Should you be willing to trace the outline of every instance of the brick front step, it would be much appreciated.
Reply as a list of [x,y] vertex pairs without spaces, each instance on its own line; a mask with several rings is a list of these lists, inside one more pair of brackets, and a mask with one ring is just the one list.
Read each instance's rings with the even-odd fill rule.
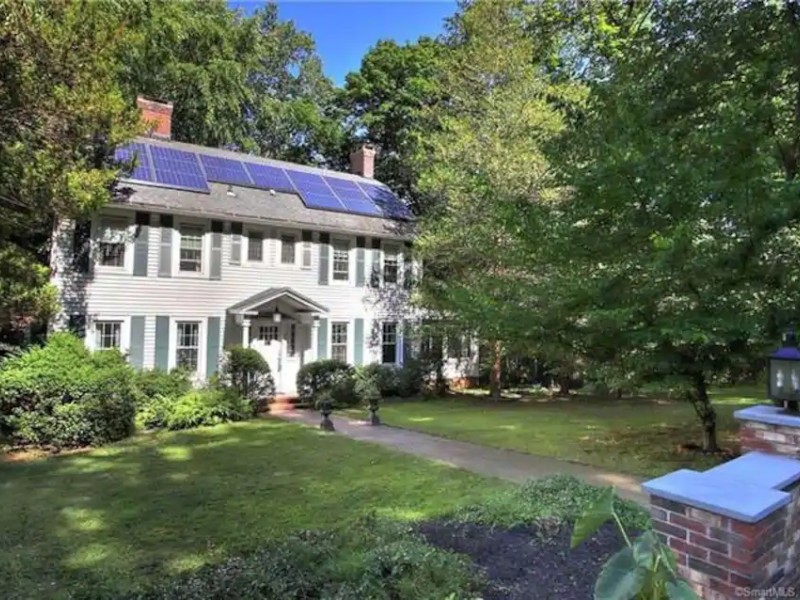
[[285,412],[294,410],[298,399],[296,395],[283,394],[275,395],[274,401],[269,404],[269,412],[273,413],[278,412]]

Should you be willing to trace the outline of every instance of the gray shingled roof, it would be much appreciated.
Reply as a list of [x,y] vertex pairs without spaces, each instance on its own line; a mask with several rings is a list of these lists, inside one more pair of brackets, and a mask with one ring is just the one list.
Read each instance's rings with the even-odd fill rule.
[[[139,209],[236,220],[264,222],[277,225],[287,225],[325,231],[345,231],[350,233],[384,237],[396,237],[407,239],[413,237],[415,227],[413,223],[374,217],[308,208],[296,194],[209,182],[210,194],[124,182],[120,185],[122,193],[116,203]],[[322,174],[334,174],[338,177],[359,181],[365,179],[360,176],[274,160],[218,149],[177,142],[156,140],[152,138],[139,138],[137,141],[216,156],[224,157]]]

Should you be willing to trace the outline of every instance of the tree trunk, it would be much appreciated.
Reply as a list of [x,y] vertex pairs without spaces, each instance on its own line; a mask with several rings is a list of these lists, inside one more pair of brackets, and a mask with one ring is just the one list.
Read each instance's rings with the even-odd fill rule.
[[557,380],[559,388],[557,394],[559,396],[569,396],[570,388],[570,376],[559,376]]
[[501,387],[502,365],[501,358],[502,350],[500,342],[495,342],[493,345],[493,361],[490,372],[490,397],[494,400],[500,400],[501,396]]
[[695,388],[691,396],[691,401],[697,415],[701,422],[703,429],[703,450],[707,452],[716,452],[719,450],[716,433],[716,412],[708,396],[706,383],[704,375],[701,373],[695,376]]

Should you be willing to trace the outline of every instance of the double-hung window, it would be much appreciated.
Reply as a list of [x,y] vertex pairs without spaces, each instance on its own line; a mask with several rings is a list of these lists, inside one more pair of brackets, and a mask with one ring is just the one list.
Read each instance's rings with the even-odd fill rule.
[[259,262],[263,261],[263,236],[262,232],[256,231],[248,231],[248,261]]
[[199,333],[200,325],[198,322],[177,322],[176,366],[187,369],[191,371],[197,371],[198,367],[199,349],[199,341],[200,337]]
[[182,225],[180,228],[180,243],[179,270],[182,272],[194,272],[198,273],[202,271],[202,253],[204,230],[203,226],[195,225]]
[[95,343],[96,349],[108,349],[121,347],[121,334],[122,324],[118,321],[97,321],[95,324]]
[[98,245],[99,264],[108,267],[124,267],[125,261],[126,239],[128,227],[128,221],[123,218],[103,218],[100,222],[99,240]]
[[334,281],[349,281],[349,263],[350,245],[348,241],[344,240],[338,240],[334,239],[332,244],[333,248],[332,275]]
[[296,256],[296,236],[291,234],[283,234],[281,237],[281,264],[295,264]]
[[381,347],[382,351],[382,363],[387,364],[394,364],[397,360],[397,323],[386,321],[382,323]]
[[337,360],[344,362],[347,362],[348,339],[348,322],[333,322],[331,328],[331,358]]
[[399,252],[397,246],[385,246],[384,251],[383,278],[384,284],[397,284],[399,279]]

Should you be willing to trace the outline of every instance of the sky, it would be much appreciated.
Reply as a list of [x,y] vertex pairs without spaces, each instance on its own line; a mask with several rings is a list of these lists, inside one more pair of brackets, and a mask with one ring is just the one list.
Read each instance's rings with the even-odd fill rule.
[[[313,36],[326,74],[338,85],[342,85],[347,72],[358,70],[364,54],[381,39],[393,39],[400,43],[412,41],[423,35],[435,36],[443,31],[443,20],[455,13],[457,6],[456,1],[444,0],[415,0],[411,1],[367,0],[354,1],[326,0],[277,0],[280,19],[294,21],[298,29],[309,33]],[[264,3],[253,0],[240,0],[230,2],[231,7],[241,7],[248,13]]]

